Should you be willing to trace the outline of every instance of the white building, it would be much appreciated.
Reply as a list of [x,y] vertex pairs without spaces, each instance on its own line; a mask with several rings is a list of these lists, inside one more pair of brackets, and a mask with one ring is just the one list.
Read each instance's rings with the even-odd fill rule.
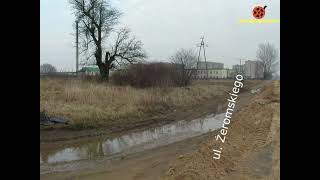
[[224,64],[223,63],[213,62],[208,62],[207,60],[206,64],[204,61],[199,61],[198,65],[198,69],[207,69],[205,68],[210,69],[222,69],[224,68]]
[[223,79],[228,78],[228,69],[207,69],[209,70],[203,69],[198,69],[195,76],[196,79]]
[[224,65],[223,63],[213,62],[208,62],[200,61],[198,64],[198,68],[194,76],[195,79],[223,79],[228,77],[228,70],[226,69],[224,69]]
[[234,79],[236,77],[236,73],[237,71],[233,69],[227,69],[227,78],[230,79]]
[[235,72],[239,72],[243,71],[244,67],[243,63],[242,65],[236,64],[237,65],[233,65],[232,68]]
[[257,61],[247,60],[249,61],[245,61],[245,63],[241,65],[241,66],[237,64],[238,65],[233,65],[233,69],[237,75],[239,73],[244,75],[245,78],[250,79],[262,79],[264,77],[263,68],[262,62],[258,61]]
[[243,68],[243,72],[245,77],[251,79],[260,79],[264,77],[263,68],[262,62],[258,61],[256,61],[248,60],[247,62],[246,60]]

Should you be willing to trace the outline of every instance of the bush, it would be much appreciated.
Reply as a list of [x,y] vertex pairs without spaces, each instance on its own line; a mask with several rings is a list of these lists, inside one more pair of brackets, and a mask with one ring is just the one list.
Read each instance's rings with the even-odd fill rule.
[[264,72],[264,79],[269,80],[271,80],[273,77],[272,72]]
[[127,69],[114,72],[111,76],[111,82],[116,85],[130,85],[134,87],[144,88],[149,87],[162,87],[177,86],[178,84],[176,81],[177,77],[177,73],[176,66],[172,64],[164,63],[156,63],[144,64],[140,63],[138,64],[134,64],[130,65]]

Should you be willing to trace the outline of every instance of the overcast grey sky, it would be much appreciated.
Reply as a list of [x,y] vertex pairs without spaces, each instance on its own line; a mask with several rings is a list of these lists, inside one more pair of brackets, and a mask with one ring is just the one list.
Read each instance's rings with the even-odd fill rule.
[[[239,23],[240,19],[252,19],[251,11],[255,5],[267,6],[264,19],[280,19],[280,0],[181,0],[112,0],[111,3],[115,6],[123,13],[119,27],[129,27],[134,35],[143,42],[144,48],[149,56],[148,60],[167,61],[170,56],[176,51],[181,48],[191,48],[197,51],[198,49],[197,45],[200,41],[200,37],[203,35],[208,46],[206,49],[207,60],[225,63],[225,67],[230,67],[234,64],[239,63],[239,58],[256,59],[256,51],[259,43],[269,42],[273,44],[280,50],[280,23],[267,23],[257,24]],[[72,35],[74,30],[72,26],[74,19],[71,8],[67,0],[40,0],[40,63],[51,63],[59,69],[70,70],[75,70],[75,39]]]

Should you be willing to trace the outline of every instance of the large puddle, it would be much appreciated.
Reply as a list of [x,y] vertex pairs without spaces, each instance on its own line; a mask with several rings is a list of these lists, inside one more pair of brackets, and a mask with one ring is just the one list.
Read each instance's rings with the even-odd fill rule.
[[79,144],[65,148],[49,152],[41,151],[40,154],[40,164],[48,164],[88,159],[95,159],[101,157],[111,157],[117,155],[123,155],[154,148],[176,142],[189,138],[203,134],[221,127],[224,117],[224,113],[216,115],[212,114],[208,116],[201,118],[189,121],[182,120],[177,122],[139,132],[129,133],[118,137],[105,139],[99,139],[93,140],[88,143]]

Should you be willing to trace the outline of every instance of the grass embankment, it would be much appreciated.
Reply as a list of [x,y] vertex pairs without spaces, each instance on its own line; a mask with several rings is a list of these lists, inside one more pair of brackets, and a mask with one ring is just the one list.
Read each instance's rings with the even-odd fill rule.
[[66,127],[78,129],[101,127],[119,122],[134,121],[143,118],[151,117],[155,115],[168,112],[183,107],[191,107],[203,103],[203,102],[216,96],[224,95],[226,91],[229,91],[233,81],[231,80],[226,83],[214,83],[212,84],[196,83],[187,88],[181,88],[177,87],[171,88],[153,88],[139,89],[128,86],[115,86],[105,83],[90,82],[78,80],[46,79],[40,79],[40,111],[45,111],[48,115],[61,116],[71,120],[71,124]]

